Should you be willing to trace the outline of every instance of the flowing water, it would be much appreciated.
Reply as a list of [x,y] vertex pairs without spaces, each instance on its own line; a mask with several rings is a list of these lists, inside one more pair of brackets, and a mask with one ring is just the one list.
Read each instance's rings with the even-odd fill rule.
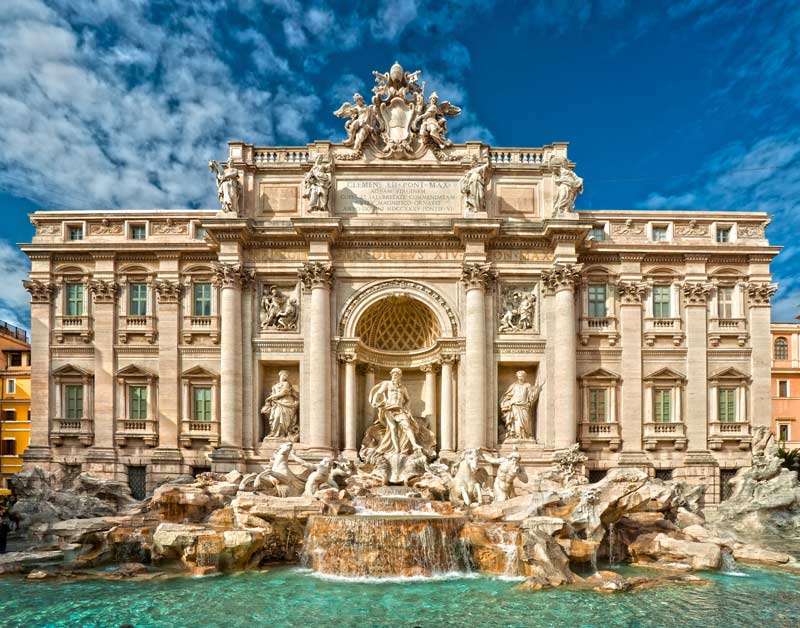
[[681,585],[619,594],[571,591],[564,589],[534,592],[515,591],[515,583],[488,577],[455,578],[447,580],[377,581],[372,582],[327,580],[300,569],[284,568],[270,572],[201,578],[181,578],[136,582],[84,581],[69,583],[28,582],[15,578],[0,578],[0,625],[4,628],[117,628],[127,622],[138,628],[283,628],[309,626],[316,628],[469,627],[692,628],[795,628],[800,607],[800,577],[775,572],[742,568],[744,578],[711,573],[712,584],[704,586]]

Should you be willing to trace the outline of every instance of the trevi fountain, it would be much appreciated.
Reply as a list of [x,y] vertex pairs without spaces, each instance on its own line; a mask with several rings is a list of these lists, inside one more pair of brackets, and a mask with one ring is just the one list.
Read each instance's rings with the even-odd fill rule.
[[[685,261],[659,252],[658,264],[675,264],[673,275],[648,262],[649,215],[574,212],[575,197],[584,190],[562,143],[529,151],[450,142],[446,119],[460,113],[396,64],[387,74],[377,73],[371,103],[358,94],[335,113],[346,120],[347,141],[273,150],[233,142],[228,164],[210,163],[219,191],[220,211],[135,216],[149,222],[154,247],[186,246],[163,259],[154,285],[145,260],[118,286],[113,265],[100,261],[90,275],[92,330],[58,315],[49,341],[50,313],[64,283],[80,287],[85,259],[71,249],[61,278],[62,225],[45,212],[37,212],[30,282],[35,329],[46,330],[33,338],[33,435],[23,471],[15,477],[10,551],[0,557],[0,625],[9,627],[160,628],[323,626],[563,626],[710,627],[797,626],[800,609],[800,485],[796,473],[783,467],[768,427],[769,374],[769,258],[761,214],[725,214],[743,243],[727,246],[721,280],[709,261],[708,282],[736,280],[736,307],[750,316],[706,338],[705,308],[718,284],[668,283]],[[710,217],[666,214],[671,236],[687,247],[712,247]],[[160,315],[114,319],[117,292],[140,280]],[[88,247],[117,249],[124,230],[113,212],[88,217]],[[728,423],[706,416],[706,398],[718,390],[753,402]],[[136,389],[142,415],[110,418],[126,386]],[[70,417],[61,393],[81,388],[94,409]],[[650,417],[653,387],[672,395],[667,417]],[[685,320],[652,317],[651,293],[661,309],[680,306]],[[719,373],[705,367],[725,351],[739,361]],[[714,250],[686,261],[700,278]],[[733,469],[724,500],[719,499],[722,468]],[[740,251],[750,283],[735,269]],[[427,172],[421,190],[410,185]]]

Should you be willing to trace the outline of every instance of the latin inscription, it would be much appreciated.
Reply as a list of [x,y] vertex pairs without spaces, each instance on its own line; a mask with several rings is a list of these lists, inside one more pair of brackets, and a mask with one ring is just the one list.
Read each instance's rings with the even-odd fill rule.
[[375,214],[460,214],[461,197],[457,180],[414,179],[416,180],[371,180],[349,181],[336,180],[336,213]]

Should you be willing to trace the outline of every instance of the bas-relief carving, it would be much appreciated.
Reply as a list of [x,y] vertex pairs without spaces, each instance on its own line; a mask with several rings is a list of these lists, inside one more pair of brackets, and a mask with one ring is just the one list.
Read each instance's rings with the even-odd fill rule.
[[218,196],[221,207],[220,214],[224,216],[228,215],[239,218],[241,206],[242,187],[239,172],[233,167],[233,163],[230,157],[225,166],[221,167],[217,161],[213,160],[209,161],[209,168],[215,174]]
[[700,237],[708,235],[708,226],[704,225],[698,224],[696,220],[692,220],[687,224],[677,224],[675,227],[675,232],[676,236],[685,237]]
[[512,440],[528,440],[533,439],[537,403],[542,389],[541,382],[534,385],[527,382],[527,374],[524,370],[516,371],[516,381],[510,385],[500,400],[500,406],[502,421],[500,428],[501,434],[501,442]]
[[303,198],[308,199],[308,208],[310,212],[329,212],[329,199],[332,182],[333,168],[333,164],[324,162],[322,154],[318,154],[309,172],[304,176],[303,183]]
[[438,158],[449,158],[442,150],[453,145],[447,137],[447,127],[446,118],[459,115],[461,110],[447,101],[441,101],[435,92],[426,100],[423,83],[419,83],[420,71],[406,72],[396,61],[387,73],[372,72],[376,80],[370,105],[359,93],[354,94],[353,103],[346,102],[333,114],[341,118],[349,118],[344,127],[348,136],[343,145],[353,147],[353,154],[341,156],[340,159],[356,159],[362,157],[364,148],[372,147],[379,158],[419,158],[429,147]]
[[169,218],[164,221],[159,221],[151,223],[151,232],[156,235],[173,235],[188,234],[188,222],[177,222],[170,218]]
[[272,386],[270,394],[265,398],[264,403],[260,411],[265,420],[265,440],[274,439],[288,439],[296,442],[299,438],[298,418],[299,398],[297,390],[289,380],[289,372],[282,369],[279,373],[279,381]]
[[89,223],[88,230],[89,235],[121,235],[123,232],[123,224],[120,222],[112,222],[107,219],[103,219],[100,223]]
[[298,283],[288,296],[282,289],[274,285],[264,287],[260,303],[259,322],[261,330],[284,331],[297,331],[298,313],[300,299]]
[[642,223],[635,223],[632,219],[628,219],[623,223],[613,223],[611,227],[612,235],[623,236],[643,236],[645,232],[645,225]]
[[57,223],[48,223],[44,224],[36,224],[36,235],[59,235],[61,232],[61,225]]
[[470,167],[462,177],[459,182],[460,190],[463,196],[463,202],[465,215],[486,212],[486,190],[487,184],[491,175],[491,165],[488,161],[482,164],[478,162],[477,157],[473,156]]
[[765,230],[767,223],[765,222],[757,225],[751,224],[738,224],[737,229],[737,235],[741,238],[765,238]]
[[502,289],[498,325],[498,332],[527,332],[533,330],[535,326],[536,305],[537,299],[535,288],[529,288],[518,286],[507,286]]

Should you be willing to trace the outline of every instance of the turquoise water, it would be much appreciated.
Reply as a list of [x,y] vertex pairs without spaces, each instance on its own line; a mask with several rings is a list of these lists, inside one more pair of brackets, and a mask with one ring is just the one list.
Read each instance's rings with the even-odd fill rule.
[[138,582],[86,581],[59,584],[0,578],[0,627],[5,628],[118,628],[127,621],[137,628],[194,628],[371,627],[409,627],[438,628],[468,626],[504,627],[639,628],[739,628],[795,628],[800,622],[800,577],[762,570],[743,569],[744,575],[710,574],[713,584],[704,586],[685,585],[620,594],[555,590],[535,592],[514,591],[516,583],[487,577],[462,578],[434,581],[365,583],[324,580],[302,570],[286,568],[270,572],[199,578],[179,578]]

